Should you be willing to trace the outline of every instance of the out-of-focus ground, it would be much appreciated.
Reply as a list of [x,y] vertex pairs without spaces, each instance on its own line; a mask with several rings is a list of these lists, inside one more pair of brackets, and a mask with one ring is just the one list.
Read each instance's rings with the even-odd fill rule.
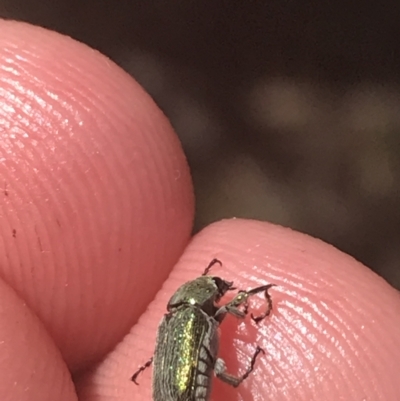
[[197,200],[196,231],[214,220],[235,216],[267,220],[305,232],[331,243],[370,266],[400,290],[400,2],[348,3],[290,0],[229,1],[59,0],[0,0],[0,17],[27,21],[67,34],[103,52],[134,76],[148,91],[170,119],[182,141],[192,170]]

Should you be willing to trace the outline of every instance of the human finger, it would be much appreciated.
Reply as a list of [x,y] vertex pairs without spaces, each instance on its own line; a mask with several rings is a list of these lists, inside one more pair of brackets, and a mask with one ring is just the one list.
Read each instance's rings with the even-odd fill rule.
[[179,142],[166,118],[140,86],[129,76],[103,55],[69,38],[41,28],[10,21],[0,21],[0,174],[1,202],[0,225],[0,271],[6,282],[16,290],[43,322],[72,370],[84,368],[105,354],[121,339],[145,308],[182,252],[189,239],[193,217],[193,195],[188,167]]
[[51,401],[55,400],[64,401],[77,401],[77,396],[67,367],[58,349],[39,320],[31,311],[26,304],[4,281],[0,279],[0,399],[4,401]]
[[[89,375],[82,379],[78,389],[83,400],[110,400],[117,390],[121,400],[151,400],[151,369],[142,373],[137,386],[129,381],[131,374],[153,354],[158,323],[165,312],[168,300],[180,284],[199,276],[210,260],[215,257],[223,262],[222,267],[216,266],[212,274],[234,281],[234,285],[240,289],[246,289],[273,282],[278,286],[270,290],[273,303],[273,313],[257,325],[249,319],[241,323],[229,317],[221,325],[220,356],[224,358],[231,373],[241,373],[247,366],[256,346],[262,346],[266,355],[258,357],[253,373],[236,389],[215,379],[211,400],[238,399],[248,400],[261,399],[288,400],[355,400],[366,399],[397,401],[400,388],[397,376],[400,366],[400,301],[398,292],[382,279],[351,257],[320,241],[303,234],[262,222],[243,220],[228,220],[211,225],[195,237],[148,309],[121,344]],[[256,295],[249,305],[256,315],[265,309],[265,299]]]

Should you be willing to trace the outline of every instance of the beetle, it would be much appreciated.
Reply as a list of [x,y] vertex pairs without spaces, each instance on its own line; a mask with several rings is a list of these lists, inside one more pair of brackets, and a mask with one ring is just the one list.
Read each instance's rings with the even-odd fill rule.
[[[214,264],[223,264],[217,259],[213,259],[206,268],[201,276],[191,281],[184,283],[172,296],[167,305],[167,312],[161,321],[158,330],[154,355],[134,373],[131,379],[134,383],[138,384],[136,380],[141,373],[153,364],[152,392],[154,401],[209,401],[212,381],[212,370],[218,378],[232,386],[237,387],[249,376],[253,369],[258,355],[265,352],[257,345],[248,367],[243,375],[237,377],[227,372],[225,363],[222,358],[217,358],[219,343],[218,327],[228,313],[238,318],[244,318],[248,312],[248,298],[260,292],[265,292],[268,309],[261,315],[256,317],[251,314],[252,318],[257,324],[272,312],[272,302],[268,290],[276,284],[265,285],[246,291],[239,291],[233,300],[222,306],[217,305],[218,301],[229,291],[234,290],[233,282],[225,280],[219,277],[207,275]],[[242,309],[238,308],[243,305]]]

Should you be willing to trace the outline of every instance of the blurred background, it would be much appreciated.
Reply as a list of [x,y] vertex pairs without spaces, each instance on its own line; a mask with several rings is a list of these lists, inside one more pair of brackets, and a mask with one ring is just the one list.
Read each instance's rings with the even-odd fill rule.
[[196,231],[213,221],[234,216],[267,220],[319,237],[367,264],[396,287],[400,288],[400,3],[355,1],[343,5],[339,2],[283,0],[212,1],[174,0],[0,0],[0,17],[23,20],[66,34],[99,50],[135,77],[152,96],[171,121],[182,142],[192,170],[197,200]]

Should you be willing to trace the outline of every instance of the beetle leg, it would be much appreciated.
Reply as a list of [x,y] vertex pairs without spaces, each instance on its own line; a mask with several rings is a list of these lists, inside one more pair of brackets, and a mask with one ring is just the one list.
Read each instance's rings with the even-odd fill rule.
[[[231,314],[237,318],[243,318],[246,316],[248,307],[247,306],[248,293],[245,291],[240,291],[233,300],[226,304],[220,307],[216,312],[214,316],[215,319],[220,322],[225,318],[226,314]],[[244,303],[244,309],[242,312],[238,307]]]
[[264,313],[259,316],[255,317],[252,313],[251,316],[252,320],[256,323],[258,324],[259,322],[268,316],[271,312],[273,307],[272,302],[272,300],[270,294],[269,295],[268,290],[272,287],[277,286],[274,284],[270,284],[263,287],[258,287],[263,289],[265,292],[265,297],[267,301],[267,309]]
[[[261,315],[256,317],[252,314],[251,316],[254,321],[258,323],[267,316],[269,315],[272,309],[272,300],[268,292],[271,287],[275,286],[275,284],[267,284],[269,285],[260,286],[248,291],[240,291],[232,301],[221,307],[217,310],[214,316],[215,319],[220,322],[223,320],[227,313],[231,314],[238,318],[244,318],[246,315],[248,310],[248,306],[247,302],[250,297],[260,292],[264,291],[268,306],[267,311]],[[239,309],[239,305],[244,305],[243,311]]]
[[265,353],[261,347],[257,346],[256,350],[252,357],[250,364],[246,371],[243,375],[238,377],[233,375],[226,372],[226,365],[223,359],[219,358],[215,361],[214,369],[215,375],[221,380],[230,385],[234,387],[238,387],[250,374],[254,368],[255,362],[257,357],[261,352]]
[[212,267],[216,264],[219,264],[221,267],[222,265],[221,261],[215,258],[213,259],[212,259],[208,266],[205,269],[202,275],[203,276],[207,275]]
[[139,369],[135,372],[131,378],[132,382],[133,381],[137,386],[138,384],[136,380],[139,375],[145,370],[149,367],[150,367],[153,361],[153,357],[151,357],[143,366],[139,367]]

